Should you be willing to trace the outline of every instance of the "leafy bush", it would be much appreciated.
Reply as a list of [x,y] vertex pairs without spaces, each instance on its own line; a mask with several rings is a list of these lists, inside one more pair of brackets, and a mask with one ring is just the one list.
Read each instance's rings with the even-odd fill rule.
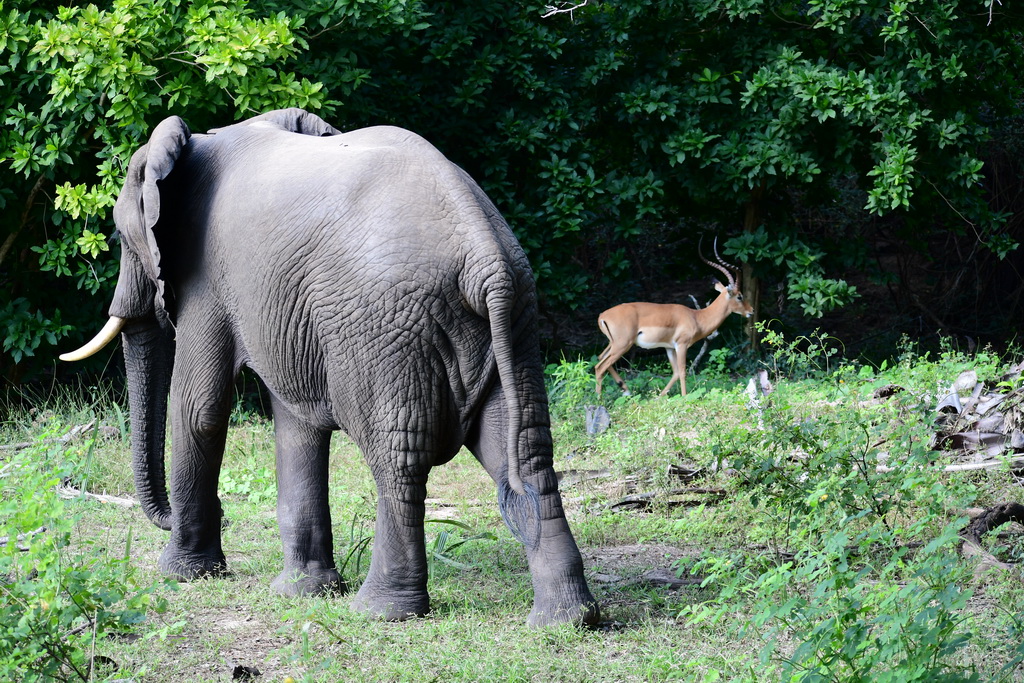
[[735,257],[740,261],[756,265],[761,273],[780,268],[786,278],[787,299],[797,302],[807,317],[820,317],[826,312],[848,305],[859,296],[856,287],[841,279],[826,278],[823,263],[825,253],[808,245],[799,239],[786,235],[775,236],[760,225],[756,230],[744,233],[727,241],[724,246],[725,253]]
[[45,318],[41,310],[32,311],[29,302],[22,296],[0,307],[0,320],[7,322],[7,333],[3,340],[3,351],[9,353],[16,363],[20,362],[24,356],[32,356],[44,339],[51,345],[55,345],[57,341],[71,330],[71,326],[62,324],[60,311],[55,312],[52,319]]
[[840,352],[841,342],[817,330],[808,335],[801,335],[792,340],[788,340],[779,332],[771,328],[772,321],[756,322],[757,331],[762,335],[762,342],[768,353],[766,364],[776,377],[783,374],[792,379],[830,371],[830,360]]
[[755,557],[708,557],[698,567],[722,588],[716,599],[704,605],[682,610],[692,622],[718,621],[742,603],[751,615],[740,619],[740,631],[757,633],[766,641],[760,659],[781,665],[785,680],[903,681],[978,680],[975,673],[960,670],[954,654],[967,643],[971,633],[961,613],[971,593],[960,586],[970,572],[956,555],[957,532],[966,522],[949,511],[964,508],[975,498],[971,487],[944,480],[927,447],[927,419],[921,408],[894,400],[871,409],[839,404],[834,411],[803,418],[776,393],[763,406],[764,429],[735,430],[729,465],[746,475],[738,493],[750,500],[770,529],[772,555]]
[[266,466],[258,466],[250,460],[249,466],[233,469],[223,469],[220,474],[218,487],[222,495],[234,496],[255,504],[266,503],[275,501],[277,496],[276,478],[274,468]]
[[[728,347],[722,347],[710,350],[706,364],[702,373],[714,379],[723,379],[728,377],[729,369],[729,360],[733,353],[732,349]],[[690,367],[687,372],[691,371]]]
[[80,469],[70,462],[63,446],[45,446],[46,437],[58,434],[54,431],[43,436],[37,446],[22,451],[3,467],[0,491],[0,619],[0,679],[13,681],[94,680],[96,675],[90,653],[95,640],[113,632],[124,631],[144,620],[149,611],[162,611],[166,602],[154,593],[159,584],[144,585],[133,566],[130,530],[124,548],[106,549],[95,539],[81,540],[74,537],[79,517],[86,512],[76,501],[64,501],[57,493],[58,486],[76,476]]
[[[0,324],[8,330],[0,357],[0,370],[31,355],[41,343],[53,345],[82,322],[97,315],[116,279],[117,265],[111,211],[131,155],[155,124],[170,114],[179,114],[197,131],[274,108],[302,107],[313,111],[338,107],[315,74],[330,75],[334,97],[346,95],[367,72],[354,66],[349,50],[328,61],[312,58],[309,41],[344,24],[349,31],[373,33],[377,40],[420,14],[401,0],[369,8],[363,3],[313,3],[309,7],[286,3],[250,3],[245,0],[186,3],[175,0],[118,0],[98,4],[7,1],[0,12],[0,102],[5,113],[0,138],[0,265]],[[81,302],[100,292],[90,306],[67,306],[70,283],[79,291],[73,298]],[[301,56],[312,79],[302,74]]]
[[564,356],[558,364],[549,364],[544,371],[548,378],[547,385],[552,415],[562,418],[578,413],[584,404],[596,400],[593,366],[590,362],[579,358],[574,361],[565,360]]
[[[959,240],[946,262],[965,266],[960,292],[986,280],[966,274],[989,272],[1018,245],[1006,211],[987,200],[1000,195],[983,178],[983,155],[1015,157],[1005,143],[1017,132],[1021,82],[1012,66],[1020,61],[1019,10],[993,1],[986,5],[926,0],[911,15],[905,2],[752,3],[745,0],[591,3],[551,16],[549,3],[482,0],[463,6],[407,0],[348,2],[121,0],[96,4],[6,1],[0,14],[0,95],[5,113],[0,140],[0,325],[9,330],[0,367],[44,365],[24,360],[37,343],[50,344],[102,313],[117,269],[110,209],[132,152],[159,120],[174,112],[199,131],[275,107],[303,106],[345,128],[391,122],[420,132],[478,180],[519,234],[550,308],[583,308],[599,289],[636,292],[639,278],[658,283],[692,273],[694,236],[721,224],[727,253],[748,258],[762,282],[784,283],[790,303],[812,317],[851,301],[858,292],[838,275],[871,265],[865,250],[878,231],[869,214],[892,214],[909,228],[884,234],[924,254],[932,236]],[[1006,297],[970,295],[970,308],[1006,315]],[[744,233],[730,228],[739,212],[747,214]],[[75,307],[66,303],[73,283]],[[8,305],[26,299],[27,309]]]

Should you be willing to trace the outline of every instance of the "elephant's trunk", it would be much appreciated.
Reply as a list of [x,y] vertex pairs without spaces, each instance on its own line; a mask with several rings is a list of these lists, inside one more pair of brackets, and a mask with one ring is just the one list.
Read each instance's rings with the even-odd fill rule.
[[174,354],[174,344],[169,334],[154,321],[128,323],[123,333],[124,353],[128,383],[130,410],[132,424],[131,441],[134,477],[138,497],[145,513],[157,527],[167,530],[171,529],[171,513],[166,484],[164,460],[166,417],[171,374]]

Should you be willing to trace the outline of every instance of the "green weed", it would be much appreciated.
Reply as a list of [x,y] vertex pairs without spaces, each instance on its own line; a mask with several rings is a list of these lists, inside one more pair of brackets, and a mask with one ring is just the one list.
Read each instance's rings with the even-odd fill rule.
[[84,509],[74,500],[67,501],[58,496],[58,487],[75,480],[88,481],[64,444],[47,445],[43,442],[63,433],[66,427],[57,421],[39,437],[40,445],[20,451],[4,465],[0,489],[0,580],[0,653],[0,679],[15,681],[75,680],[90,681],[105,677],[100,668],[105,660],[94,656],[97,639],[132,629],[151,613],[166,610],[165,591],[173,587],[168,581],[145,582],[133,560],[133,530],[129,528],[122,546],[108,546],[95,536],[72,544],[81,526]]
[[581,411],[584,404],[595,401],[595,386],[591,363],[579,358],[572,362],[563,357],[559,363],[548,365],[545,370],[548,379],[547,386],[553,417],[564,418],[571,416]]
[[[146,610],[144,621],[115,622],[107,631],[128,636],[66,639],[87,651],[116,662],[118,670],[94,668],[96,679],[132,677],[149,681],[233,680],[228,661],[254,665],[266,680],[475,680],[737,681],[898,679],[1019,680],[1024,661],[1022,591],[1013,573],[972,578],[973,566],[955,551],[963,508],[1015,499],[1021,488],[1008,471],[942,474],[939,454],[927,450],[932,420],[928,402],[965,370],[974,369],[982,381],[999,382],[1007,363],[985,349],[969,355],[951,346],[926,355],[907,345],[901,356],[877,366],[844,362],[803,340],[792,357],[777,361],[774,392],[755,411],[735,374],[740,355],[720,353],[691,384],[688,397],[654,398],[660,365],[630,371],[631,397],[606,386],[611,425],[599,436],[586,435],[582,406],[595,401],[590,361],[572,360],[549,369],[556,470],[599,473],[598,477],[561,480],[562,498],[605,621],[595,631],[525,629],[533,594],[524,551],[500,522],[491,479],[468,452],[430,473],[428,500],[426,536],[433,612],[400,625],[375,622],[349,609],[350,598],[284,599],[267,589],[284,562],[275,520],[272,425],[240,409],[228,436],[220,488],[229,520],[222,534],[231,574],[188,584],[173,592],[161,582],[154,567],[168,536],[148,523],[138,508],[124,509],[87,500],[50,501],[52,481],[69,479],[77,488],[126,496],[132,491],[124,413],[119,400],[55,401],[12,415],[2,429],[7,442],[58,436],[99,416],[84,440],[22,454],[40,474],[28,494],[3,473],[15,453],[0,450],[0,487],[5,505],[27,509],[40,500],[39,517],[74,518],[72,532],[57,554],[62,569],[75,558],[113,587],[129,581],[167,611]],[[330,448],[330,494],[338,567],[354,591],[364,577],[372,552],[377,489],[353,442],[338,434]],[[1024,557],[1018,528],[1005,528],[984,537],[985,548],[1007,563]],[[701,583],[673,589],[641,580],[648,569],[672,569]],[[882,405],[860,405],[887,383],[906,389]],[[650,494],[650,507],[626,510],[614,504],[635,494]],[[94,617],[80,616],[55,633],[63,635]],[[687,504],[669,504],[674,491],[720,491],[674,495]],[[127,610],[126,598],[99,613]],[[7,531],[0,534],[25,533],[29,520]]]
[[[965,509],[978,495],[966,482],[944,478],[927,446],[929,420],[918,399],[896,400],[868,410],[841,401],[804,417],[782,395],[763,401],[763,429],[734,430],[718,434],[731,445],[718,447],[730,466],[743,474],[736,495],[749,500],[757,514],[757,525],[771,531],[768,556],[712,555],[696,566],[721,588],[718,597],[702,606],[686,606],[680,613],[690,622],[731,620],[736,632],[756,632],[767,643],[760,653],[761,662],[779,664],[783,679],[864,681],[979,680],[979,673],[955,657],[973,636],[969,619],[963,613],[973,592],[966,585],[970,570],[956,555],[957,534],[966,521],[952,511]],[[818,345],[809,360],[829,355]],[[738,620],[737,605],[745,605]]]
[[[453,552],[470,541],[482,540],[497,541],[497,536],[490,532],[476,532],[467,524],[455,520],[441,519],[427,519],[426,524],[452,528],[441,528],[434,537],[433,542],[428,541],[428,554],[429,570],[431,574],[436,572],[438,562],[460,570],[467,570],[471,568],[469,564],[455,560],[453,556]],[[461,532],[470,532],[463,538]]]

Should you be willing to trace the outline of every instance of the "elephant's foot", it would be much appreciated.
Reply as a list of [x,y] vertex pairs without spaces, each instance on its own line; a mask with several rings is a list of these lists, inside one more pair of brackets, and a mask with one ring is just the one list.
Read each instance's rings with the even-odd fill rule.
[[534,604],[527,621],[529,627],[542,627],[560,624],[572,624],[576,626],[589,626],[597,624],[600,619],[600,610],[582,575],[582,565],[579,569],[560,575],[542,574],[534,577]]
[[288,596],[308,596],[339,595],[347,592],[347,584],[335,568],[321,569],[304,569],[286,568],[271,582],[271,589],[277,593]]
[[590,601],[562,602],[549,603],[542,605],[536,600],[527,621],[528,627],[537,628],[563,624],[571,624],[577,626],[591,626],[597,624],[600,619],[600,610],[596,602],[591,597]]
[[425,616],[429,611],[429,597],[425,591],[406,591],[384,593],[371,590],[364,584],[353,599],[351,606],[353,610],[387,621],[401,621],[414,617]]
[[168,545],[159,557],[158,566],[163,574],[180,581],[191,581],[201,578],[222,575],[227,572],[227,564],[223,553],[218,551],[207,555],[186,553],[174,546]]

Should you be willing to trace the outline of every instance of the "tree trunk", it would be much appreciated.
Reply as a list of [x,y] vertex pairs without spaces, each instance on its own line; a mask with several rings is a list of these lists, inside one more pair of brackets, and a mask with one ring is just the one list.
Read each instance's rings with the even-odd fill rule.
[[[750,263],[742,263],[742,281],[741,286],[744,299],[753,307],[753,314],[746,322],[746,333],[752,350],[756,351],[759,347],[759,340],[755,324],[759,321],[759,311],[760,289],[759,282]],[[763,200],[765,186],[762,182],[751,189],[750,195],[746,204],[743,227],[746,234],[755,231],[761,224],[763,216]]]

